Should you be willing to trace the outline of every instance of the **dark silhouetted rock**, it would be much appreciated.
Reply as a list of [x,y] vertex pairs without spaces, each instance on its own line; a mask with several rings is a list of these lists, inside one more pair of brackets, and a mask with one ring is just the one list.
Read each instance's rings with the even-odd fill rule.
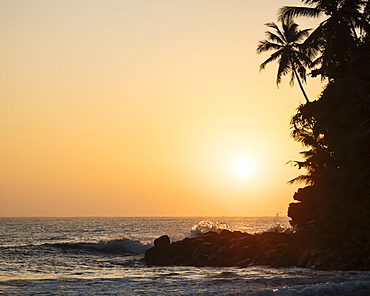
[[291,203],[289,205],[288,212],[288,216],[292,218],[290,222],[292,226],[302,228],[307,227],[310,222],[318,218],[317,214],[319,199],[319,194],[314,186],[305,186],[307,187],[297,189],[299,190],[294,194],[293,199],[299,202]]
[[171,243],[168,236],[162,236],[154,241],[154,247],[147,250],[145,254],[145,260],[148,265],[166,266],[170,265],[187,266],[216,266],[221,267],[232,266],[245,267],[253,265],[266,265],[274,267],[283,267],[294,266],[326,270],[330,269],[347,270],[355,269],[370,270],[370,236],[361,236],[366,228],[351,232],[351,236],[344,243],[336,245],[332,242],[337,234],[326,232],[326,224],[320,227],[294,233],[267,232],[253,235],[247,233],[224,231],[220,233],[208,232],[195,238],[186,238],[180,241]]
[[170,245],[170,238],[166,235],[164,235],[154,240],[154,246],[157,247],[165,247]]

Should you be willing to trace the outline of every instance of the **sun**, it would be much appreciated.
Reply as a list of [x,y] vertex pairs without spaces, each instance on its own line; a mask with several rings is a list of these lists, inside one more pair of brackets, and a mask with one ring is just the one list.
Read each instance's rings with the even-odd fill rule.
[[240,178],[247,178],[253,176],[255,172],[255,166],[253,161],[249,159],[245,158],[238,158],[234,160],[232,167],[234,175]]

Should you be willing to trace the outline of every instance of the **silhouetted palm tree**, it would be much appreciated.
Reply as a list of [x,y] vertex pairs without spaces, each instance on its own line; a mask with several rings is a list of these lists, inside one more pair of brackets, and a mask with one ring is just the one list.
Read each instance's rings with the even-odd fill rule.
[[279,20],[284,20],[285,18],[300,17],[310,17],[314,18],[327,16],[306,40],[307,47],[319,54],[318,58],[314,61],[313,65],[321,68],[313,71],[313,75],[320,75],[331,78],[340,77],[344,77],[348,71],[354,72],[346,68],[348,65],[348,57],[353,54],[354,48],[358,46],[361,40],[357,33],[368,34],[369,29],[368,14],[369,1],[360,0],[303,0],[301,1],[309,7],[284,6],[279,11]]
[[311,59],[303,52],[302,43],[309,34],[310,29],[299,30],[298,25],[290,18],[285,18],[282,22],[282,31],[274,22],[265,24],[268,27],[273,29],[276,32],[266,31],[266,39],[259,41],[257,49],[257,54],[269,51],[275,51],[271,56],[260,65],[260,70],[264,69],[268,63],[278,60],[279,65],[277,75],[276,83],[278,86],[281,82],[282,76],[291,74],[290,85],[294,86],[294,78],[296,78],[307,103],[310,102],[302,85],[302,81],[306,82],[306,67],[309,67],[311,63]]

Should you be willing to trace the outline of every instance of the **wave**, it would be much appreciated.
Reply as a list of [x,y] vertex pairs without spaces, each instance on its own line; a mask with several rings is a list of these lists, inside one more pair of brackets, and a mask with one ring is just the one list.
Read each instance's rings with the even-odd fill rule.
[[228,225],[224,223],[212,222],[208,220],[206,221],[201,221],[197,224],[193,226],[190,232],[190,237],[192,238],[197,237],[205,233],[210,231],[219,233],[223,230],[231,230],[229,226]]
[[[214,222],[212,222],[208,220],[204,221],[201,221],[192,227],[189,236],[191,238],[197,237],[205,233],[210,231],[219,233],[223,230],[225,229],[230,231],[234,231],[235,229],[224,223]],[[254,233],[262,234],[261,233],[269,232],[273,232],[284,233],[289,234],[294,232],[294,229],[283,224],[278,222],[274,221],[275,222],[272,226],[268,227],[266,224],[266,228]],[[242,230],[240,231],[244,232],[239,226],[237,230]],[[243,228],[247,228],[249,227],[245,227]]]
[[284,233],[289,234],[294,232],[293,228],[287,227],[283,224],[276,224],[276,225],[262,232],[262,233],[267,232],[273,232]]
[[67,243],[45,244],[47,245],[61,248],[66,249],[82,249],[95,251],[107,253],[127,255],[135,255],[144,254],[147,249],[148,249],[154,246],[148,243],[144,243],[137,240],[133,240],[129,238],[124,236],[120,236],[120,237],[113,239],[101,241],[97,243],[87,243],[83,242],[77,243]]

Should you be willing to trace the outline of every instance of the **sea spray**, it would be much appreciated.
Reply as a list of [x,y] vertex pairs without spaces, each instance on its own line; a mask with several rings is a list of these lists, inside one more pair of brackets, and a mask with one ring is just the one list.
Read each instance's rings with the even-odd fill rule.
[[197,224],[193,226],[190,232],[190,238],[194,238],[199,236],[205,233],[210,231],[220,233],[222,230],[227,229],[225,230],[230,230],[230,227],[226,224],[224,223],[212,222],[208,220],[206,221],[201,221]]
[[[223,229],[231,231],[240,230],[229,226],[228,224],[219,222],[213,222],[209,220],[203,220],[194,225],[190,230],[189,237],[192,238],[198,237],[205,233],[210,231],[220,233]],[[254,233],[275,232],[289,234],[295,231],[290,227],[278,220],[279,216],[276,216],[271,226],[267,228],[263,228],[259,231],[252,231],[252,235]],[[241,232],[246,232],[244,229]]]

